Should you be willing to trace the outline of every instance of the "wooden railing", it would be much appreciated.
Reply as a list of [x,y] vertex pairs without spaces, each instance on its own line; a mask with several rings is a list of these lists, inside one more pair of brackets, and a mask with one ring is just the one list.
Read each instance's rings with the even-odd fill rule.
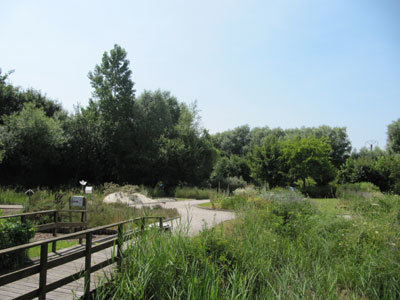
[[[0,275],[0,286],[22,279],[35,274],[39,273],[39,284],[37,289],[15,298],[19,300],[26,299],[32,299],[37,297],[41,300],[46,299],[46,293],[56,289],[84,277],[84,299],[90,299],[90,278],[92,273],[116,262],[119,268],[121,262],[123,242],[131,238],[137,233],[145,229],[147,219],[156,219],[157,224],[160,229],[164,229],[164,223],[178,218],[164,219],[161,217],[141,217],[107,225],[89,229],[74,233],[68,234],[58,237],[47,239],[5,249],[0,250],[0,260],[2,255],[8,254],[40,245],[40,259],[39,264],[26,267],[6,274]],[[48,244],[61,240],[75,238],[81,236],[85,236],[86,242],[85,249],[48,261]],[[80,258],[85,257],[84,269],[80,271],[54,282],[47,284],[47,271],[51,269]],[[116,245],[116,253],[113,257],[95,265],[91,266],[91,258],[92,254],[115,245]],[[92,237],[95,232],[112,227],[117,227],[119,231],[108,239],[93,246],[92,241]],[[137,230],[132,229],[125,232],[123,230],[123,224],[140,222]]]
[[[78,228],[82,230],[87,228],[87,210],[49,210],[33,212],[12,215],[0,216],[0,219],[16,218],[20,218],[21,222],[26,224],[27,218],[36,216],[41,215],[52,215],[53,222],[47,223],[45,224],[35,225],[36,231],[51,230],[54,238],[55,236],[56,238],[58,229],[63,228]],[[80,222],[72,222],[72,213],[80,213],[81,215]],[[69,213],[69,222],[60,222],[62,213]],[[52,252],[56,252],[56,240],[52,244]],[[83,238],[79,237],[79,243],[82,244],[82,239]]]

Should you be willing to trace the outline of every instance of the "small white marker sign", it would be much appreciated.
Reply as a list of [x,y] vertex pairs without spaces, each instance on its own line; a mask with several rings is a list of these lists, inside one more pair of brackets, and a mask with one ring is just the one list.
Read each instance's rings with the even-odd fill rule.
[[85,198],[86,197],[80,196],[72,196],[70,199],[70,203],[71,207],[82,207],[84,202],[83,202]]
[[88,194],[92,194],[93,190],[93,187],[91,186],[86,186],[85,189],[85,193]]

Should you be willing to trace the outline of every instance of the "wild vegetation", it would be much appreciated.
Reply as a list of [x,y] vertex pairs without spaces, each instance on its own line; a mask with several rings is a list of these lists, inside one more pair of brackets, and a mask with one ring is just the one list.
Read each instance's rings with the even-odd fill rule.
[[[94,189],[94,193],[90,195],[86,195],[88,200],[88,227],[93,227],[110,224],[132,218],[147,216],[158,216],[168,218],[175,217],[179,215],[176,209],[166,209],[156,206],[140,208],[130,207],[125,204],[120,203],[106,204],[102,203],[105,195],[118,191],[127,192],[138,192],[141,188],[131,185],[121,186],[114,184],[106,184]],[[22,204],[24,207],[24,212],[30,212],[54,209],[64,210],[69,209],[69,198],[74,195],[82,194],[82,190],[74,189],[65,191],[61,190],[54,192],[47,190],[36,190],[32,196],[28,197],[25,193],[9,189],[5,190],[0,190],[0,203],[11,204]],[[36,218],[32,222],[39,224],[51,222],[50,216],[44,215]],[[73,221],[80,221],[80,214],[75,213],[72,216]],[[68,213],[60,214],[66,221],[69,217]],[[141,192],[146,193],[146,189]]]
[[399,251],[400,243],[399,225],[400,197],[360,192],[355,185],[351,197],[344,195],[342,200],[334,199],[337,205],[345,206],[351,217],[347,218],[326,212],[325,205],[316,206],[312,200],[307,200],[300,194],[289,190],[251,191],[223,199],[229,207],[234,207],[238,214],[237,218],[218,227],[203,231],[199,236],[191,238],[182,233],[173,235],[150,231],[139,241],[133,242],[125,252],[121,270],[110,277],[104,284],[104,288],[97,295],[98,299],[321,299],[397,299],[400,295],[400,263]]

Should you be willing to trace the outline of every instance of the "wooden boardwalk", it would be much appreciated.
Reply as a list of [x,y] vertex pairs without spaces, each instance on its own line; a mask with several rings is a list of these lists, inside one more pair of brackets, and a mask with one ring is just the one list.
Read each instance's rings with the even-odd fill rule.
[[[33,275],[5,285],[0,286],[0,299],[5,300],[14,299],[38,288],[39,278],[39,274]],[[84,279],[83,277],[75,281],[59,288],[46,294],[46,299],[55,300],[59,300],[76,299],[82,296],[84,292]],[[47,281],[49,284],[56,281],[83,270],[85,265],[85,257],[80,258],[47,271]],[[115,263],[93,273],[92,273],[90,286],[93,291],[99,283],[106,275],[111,273],[117,264]],[[93,265],[111,258],[113,251],[113,247],[110,247],[92,254],[91,263]],[[49,254],[49,261],[80,251],[85,249],[85,245],[80,245],[65,249]],[[99,241],[94,240],[93,244]]]

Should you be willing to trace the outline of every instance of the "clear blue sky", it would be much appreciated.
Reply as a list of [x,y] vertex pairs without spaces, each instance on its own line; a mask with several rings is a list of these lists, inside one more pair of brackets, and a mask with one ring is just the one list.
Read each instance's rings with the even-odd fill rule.
[[377,140],[381,148],[385,147],[387,125],[400,117],[400,0],[304,1],[289,0],[269,1],[152,1],[3,1],[0,5],[0,67],[4,71],[15,69],[11,82],[24,88],[33,87],[58,100],[70,112],[76,104],[86,105],[92,92],[87,75],[101,59],[102,52],[110,50],[116,42],[127,50],[138,94],[145,89],[161,89],[171,91],[179,100],[189,103],[197,100],[204,127],[213,133],[249,123],[250,127],[263,126],[288,128],[319,125],[346,126],[354,148],[360,148],[369,140]]

